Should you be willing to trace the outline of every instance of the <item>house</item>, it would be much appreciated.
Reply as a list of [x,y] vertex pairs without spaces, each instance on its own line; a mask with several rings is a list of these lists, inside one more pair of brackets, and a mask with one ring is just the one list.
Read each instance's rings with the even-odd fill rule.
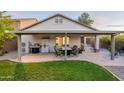
[[82,42],[84,46],[87,47],[87,45],[93,44],[95,48],[95,50],[99,51],[99,35],[111,35],[111,57],[112,61],[114,59],[115,47],[115,40],[114,35],[116,34],[123,33],[123,31],[100,31],[92,27],[87,26],[76,21],[70,18],[60,14],[57,14],[50,17],[38,22],[26,27],[25,27],[18,31],[16,31],[12,32],[18,36],[18,59],[21,60],[21,55],[23,54],[32,53],[30,49],[30,48],[32,45],[36,45],[38,48],[39,44],[40,46],[39,50],[40,49],[38,53],[48,53],[55,52],[54,47],[55,46],[60,46],[58,47],[64,46],[65,48],[65,59],[67,56],[67,48],[68,46],[71,47],[75,45],[79,47],[80,49]]
[[[23,18],[19,19],[14,19],[18,21],[14,24],[12,26],[15,30],[19,30],[33,24],[37,22],[37,19],[35,18]],[[6,46],[5,46],[4,50],[8,52],[17,50],[17,39],[15,38],[11,40],[9,40],[6,42]]]
[[[50,30],[52,33],[52,30],[57,32],[58,34],[62,32],[60,31],[56,31],[59,30],[68,30],[72,31],[77,30],[81,30],[83,29],[85,31],[92,31],[96,30],[96,29],[89,27],[88,27],[77,22],[71,19],[61,15],[57,14],[58,15],[55,15],[44,20],[30,26],[25,28],[21,29],[21,31],[26,31],[24,32],[31,31],[38,31],[43,30],[41,31],[47,32],[47,30]],[[27,53],[31,52],[29,50],[29,45],[30,43],[34,45],[36,43],[38,43],[43,46],[45,45],[48,47],[41,47],[45,49],[41,49],[40,53],[49,52],[54,52],[54,46],[56,45],[60,46],[64,45],[65,40],[64,36],[60,34],[60,35],[45,34],[47,35],[38,34],[36,35],[23,35],[22,38],[22,53],[25,54],[23,53]],[[81,40],[81,36],[77,35],[72,35],[74,36],[68,36],[67,39],[67,44],[70,46],[78,45],[76,46],[80,47],[81,45]],[[82,42],[85,42],[84,46],[85,45],[90,43],[89,37],[89,35],[87,38],[87,36],[83,38],[83,35],[82,37],[83,39]],[[99,44],[97,47],[97,51],[99,48]],[[88,40],[89,42],[87,42]]]
[[39,21],[35,18],[21,18],[19,19],[14,19],[18,21],[16,23],[11,26],[13,26],[15,30],[19,30],[24,28],[37,22]]

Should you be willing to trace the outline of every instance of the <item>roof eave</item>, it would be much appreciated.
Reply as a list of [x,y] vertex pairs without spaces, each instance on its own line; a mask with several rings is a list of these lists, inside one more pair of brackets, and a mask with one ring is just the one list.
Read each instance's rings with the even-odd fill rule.
[[62,34],[66,33],[71,34],[117,34],[124,33],[124,31],[107,31],[101,32],[103,31],[97,31],[93,32],[92,30],[92,32],[88,31],[80,31],[82,30],[75,32],[77,31],[65,31],[61,30],[60,32],[56,31],[51,31],[45,30],[47,31],[13,31],[8,33],[19,34],[49,34],[47,33],[51,34],[49,33],[54,34]]

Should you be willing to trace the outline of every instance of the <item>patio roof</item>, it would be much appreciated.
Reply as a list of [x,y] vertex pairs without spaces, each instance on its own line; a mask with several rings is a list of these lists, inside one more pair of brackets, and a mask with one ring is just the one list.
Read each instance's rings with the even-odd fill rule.
[[93,32],[89,31],[77,30],[72,30],[74,29],[70,30],[72,29],[68,30],[44,30],[40,31],[42,30],[38,31],[36,30],[37,31],[32,30],[34,31],[14,31],[10,33],[19,34],[66,34],[64,33],[71,34],[117,34],[124,33],[124,31],[91,31]]

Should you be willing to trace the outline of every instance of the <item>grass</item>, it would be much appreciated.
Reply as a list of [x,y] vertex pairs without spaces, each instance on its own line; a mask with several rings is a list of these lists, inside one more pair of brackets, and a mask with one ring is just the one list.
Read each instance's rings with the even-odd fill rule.
[[65,81],[99,81],[114,81],[119,80],[115,77],[109,72],[103,68],[97,65],[90,63],[86,61],[76,61],[72,60],[68,61],[56,61],[52,62],[36,63],[17,63],[10,61],[6,60],[2,60],[1,62],[0,60],[0,80],[16,80],[20,81],[24,80],[37,81],[41,80],[46,81]]

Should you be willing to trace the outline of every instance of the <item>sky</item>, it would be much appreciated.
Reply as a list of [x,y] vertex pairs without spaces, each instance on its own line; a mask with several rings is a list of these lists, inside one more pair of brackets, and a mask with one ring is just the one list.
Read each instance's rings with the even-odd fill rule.
[[92,20],[93,18],[94,22],[92,26],[93,27],[100,30],[124,30],[124,11],[119,11],[121,12],[117,11],[8,11],[7,10],[6,15],[10,15],[13,18],[35,18],[39,21],[51,16],[57,14],[57,13],[62,14],[75,20],[77,20],[80,15],[84,12],[90,13],[89,14]]

